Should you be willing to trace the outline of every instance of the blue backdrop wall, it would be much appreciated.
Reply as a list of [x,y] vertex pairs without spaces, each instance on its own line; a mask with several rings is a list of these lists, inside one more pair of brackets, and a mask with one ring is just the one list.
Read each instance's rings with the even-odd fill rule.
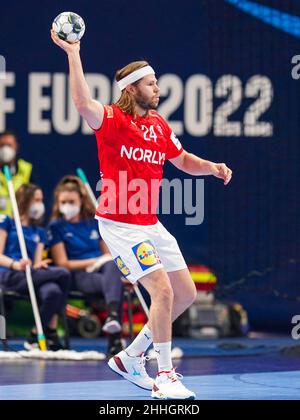
[[[49,31],[53,18],[63,10],[73,10],[85,19],[87,27],[81,46],[82,58],[86,74],[94,96],[106,103],[112,102],[118,93],[113,81],[115,70],[136,59],[147,59],[156,69],[162,93],[160,111],[174,128],[186,149],[208,159],[226,163],[235,171],[232,183],[226,188],[216,179],[205,179],[205,221],[199,226],[185,226],[185,215],[161,216],[162,220],[178,239],[188,262],[197,261],[211,265],[218,275],[223,295],[240,299],[248,309],[253,327],[289,328],[292,315],[300,312],[299,295],[299,199],[298,192],[299,166],[299,81],[292,78],[292,57],[299,52],[300,26],[300,4],[293,0],[189,0],[185,2],[174,0],[143,2],[137,0],[67,1],[10,1],[2,4],[0,54],[6,58],[7,76],[0,83],[0,131],[12,127],[19,135],[22,156],[34,164],[34,178],[43,187],[49,207],[53,188],[61,176],[74,172],[78,166],[84,168],[94,188],[99,178],[95,139],[79,118],[71,103],[67,80],[67,60],[65,54],[50,41]],[[168,163],[165,170],[168,177],[183,177]]]

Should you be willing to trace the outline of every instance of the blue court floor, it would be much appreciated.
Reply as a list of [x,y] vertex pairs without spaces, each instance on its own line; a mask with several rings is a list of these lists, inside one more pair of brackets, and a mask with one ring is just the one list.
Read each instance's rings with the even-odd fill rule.
[[[180,339],[175,340],[175,344],[183,349],[185,357],[176,361],[177,371],[184,375],[184,383],[197,393],[197,399],[214,400],[245,400],[249,399],[270,400],[300,399],[300,356],[284,356],[280,350],[284,347],[291,347],[300,344],[288,338],[282,337],[265,337],[252,339],[210,340],[205,341]],[[105,362],[84,362],[40,361],[18,360],[18,361],[0,361],[0,400],[26,399],[37,400],[63,399],[72,400],[150,400],[150,393],[140,389],[118,377],[114,372],[110,371]],[[74,348],[80,350],[95,350],[104,351],[105,342],[101,340],[94,341],[84,340],[76,340],[72,342]],[[151,375],[155,375],[156,363],[152,360],[148,365],[148,370]],[[15,348],[20,347],[20,341],[9,343]]]

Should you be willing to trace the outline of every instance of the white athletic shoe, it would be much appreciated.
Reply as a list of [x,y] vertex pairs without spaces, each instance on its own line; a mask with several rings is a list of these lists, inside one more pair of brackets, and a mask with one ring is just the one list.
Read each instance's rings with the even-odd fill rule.
[[196,397],[195,393],[187,389],[181,382],[183,376],[175,372],[174,368],[170,371],[165,371],[159,372],[155,380],[152,391],[152,398],[166,400],[171,399],[175,399],[194,400]]
[[149,359],[142,354],[140,357],[130,357],[124,350],[108,360],[108,366],[115,372],[120,375],[125,379],[131,382],[141,388],[148,390],[152,390],[154,384],[154,380],[147,374],[145,367],[145,362]]
[[114,318],[110,317],[108,317],[102,328],[102,331],[109,334],[114,334],[121,331],[122,328],[118,320]]

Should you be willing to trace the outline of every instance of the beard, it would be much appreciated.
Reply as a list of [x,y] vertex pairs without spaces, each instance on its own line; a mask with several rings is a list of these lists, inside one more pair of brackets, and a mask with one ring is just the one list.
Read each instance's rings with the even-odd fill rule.
[[143,95],[139,92],[135,95],[135,100],[138,106],[147,111],[152,110],[156,110],[158,107],[158,101],[154,99],[150,100],[148,99]]

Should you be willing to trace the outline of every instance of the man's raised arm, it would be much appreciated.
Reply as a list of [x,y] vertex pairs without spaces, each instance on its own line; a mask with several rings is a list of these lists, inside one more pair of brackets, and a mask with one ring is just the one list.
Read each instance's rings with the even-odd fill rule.
[[54,43],[63,49],[67,53],[69,64],[71,93],[75,106],[80,114],[87,122],[90,127],[94,129],[99,129],[102,124],[104,113],[104,108],[102,104],[96,100],[92,99],[89,88],[84,76],[80,55],[80,42],[78,42],[71,44],[60,39],[52,29],[51,32],[51,37]]

